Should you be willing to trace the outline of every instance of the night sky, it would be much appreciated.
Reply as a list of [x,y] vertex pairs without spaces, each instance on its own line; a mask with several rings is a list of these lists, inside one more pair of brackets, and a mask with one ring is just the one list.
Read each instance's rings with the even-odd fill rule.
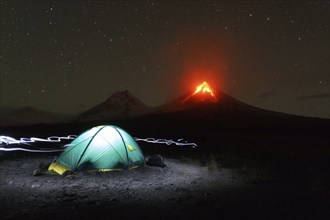
[[116,91],[128,90],[148,105],[155,106],[169,101],[192,89],[200,82],[205,80],[215,87],[244,102],[266,109],[302,115],[330,118],[329,21],[329,1],[161,1],[34,1],[1,1],[1,107],[15,107],[32,106],[49,112],[70,113],[79,113],[102,102]]

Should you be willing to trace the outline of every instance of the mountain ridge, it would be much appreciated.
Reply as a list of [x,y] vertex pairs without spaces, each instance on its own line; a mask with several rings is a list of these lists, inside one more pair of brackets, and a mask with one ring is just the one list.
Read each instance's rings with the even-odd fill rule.
[[169,117],[176,120],[179,119],[195,121],[229,121],[239,119],[245,119],[262,118],[267,120],[272,118],[275,120],[281,118],[301,118],[328,120],[324,118],[311,117],[273,111],[260,108],[243,102],[231,96],[220,90],[212,90],[217,99],[216,103],[213,98],[205,97],[201,94],[196,94],[196,90],[192,90],[164,104],[153,107],[148,106],[127,90],[115,92],[101,103],[98,104],[84,112],[70,118],[60,118],[55,115],[30,106],[29,106],[4,114],[4,111],[1,115],[0,126],[13,126],[41,124],[70,123],[96,121],[105,122],[114,119],[124,119],[144,116],[154,118],[158,121],[165,117],[165,122]]

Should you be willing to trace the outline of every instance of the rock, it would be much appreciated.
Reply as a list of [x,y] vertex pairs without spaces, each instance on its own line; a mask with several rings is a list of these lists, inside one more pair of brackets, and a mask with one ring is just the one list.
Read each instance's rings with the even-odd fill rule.
[[41,173],[41,169],[36,169],[35,171],[34,169],[33,176],[39,176]]
[[73,175],[74,173],[75,175],[75,172],[71,170],[67,170],[61,175],[64,177],[69,177]]
[[32,183],[31,188],[36,188],[40,186],[40,184],[33,184]]
[[214,201],[210,201],[205,199],[198,199],[196,203],[197,206],[208,207],[213,206],[214,205]]
[[188,193],[190,193],[190,190],[186,188],[182,187],[177,187],[175,190],[175,192]]
[[150,156],[146,163],[147,165],[152,166],[156,166],[161,167],[163,168],[167,166],[165,165],[163,157],[159,154],[155,155]]

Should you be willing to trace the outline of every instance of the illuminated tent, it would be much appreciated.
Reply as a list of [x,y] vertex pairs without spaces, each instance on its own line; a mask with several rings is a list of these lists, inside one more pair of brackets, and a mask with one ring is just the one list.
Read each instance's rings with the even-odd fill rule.
[[48,168],[49,171],[54,171],[61,175],[66,171],[84,171],[88,170],[103,171],[107,171],[127,169],[137,168],[136,167],[145,163],[145,160],[141,150],[133,138],[124,130],[118,127],[110,125],[106,126],[98,126],[86,131],[80,135],[70,144]]

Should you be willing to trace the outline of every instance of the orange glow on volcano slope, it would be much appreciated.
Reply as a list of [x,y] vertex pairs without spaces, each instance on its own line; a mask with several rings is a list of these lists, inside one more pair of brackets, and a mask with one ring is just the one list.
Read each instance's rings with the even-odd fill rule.
[[185,102],[189,99],[193,97],[197,97],[195,98],[199,101],[208,101],[217,102],[218,100],[209,84],[205,81],[203,83],[198,85],[196,88],[194,93],[186,98],[183,102]]

